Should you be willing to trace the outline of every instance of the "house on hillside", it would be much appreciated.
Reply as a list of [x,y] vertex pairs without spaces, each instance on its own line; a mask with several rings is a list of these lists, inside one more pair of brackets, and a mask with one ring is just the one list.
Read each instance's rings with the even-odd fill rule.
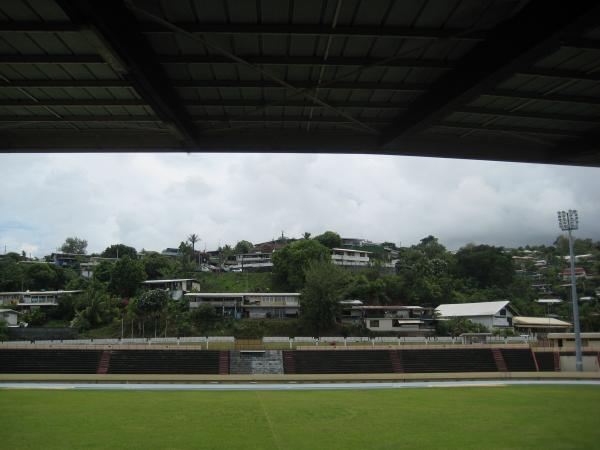
[[189,300],[189,304],[190,308],[197,308],[204,304],[208,304],[214,307],[216,311],[224,317],[243,318],[271,318],[276,319],[293,318],[298,317],[300,306],[300,293],[272,293],[193,293],[185,294],[185,298]]
[[355,268],[368,267],[370,263],[370,256],[371,252],[342,248],[333,248],[331,251],[331,259],[334,264],[344,267]]
[[5,321],[8,327],[15,327],[19,326],[18,323],[18,315],[22,313],[15,311],[11,309],[0,309],[0,320]]
[[393,332],[398,335],[407,336],[426,336],[435,334],[435,319],[432,308],[425,308],[418,306],[384,305],[355,306],[351,308],[361,312],[363,322],[366,328],[374,332]]
[[76,266],[79,262],[86,262],[89,260],[89,256],[84,254],[66,253],[51,253],[50,258],[54,265],[61,267],[72,267]]
[[456,318],[464,318],[484,326],[490,330],[496,329],[509,328],[513,326],[513,317],[518,315],[508,300],[471,303],[445,304],[440,305],[434,310],[440,320]]
[[114,262],[118,261],[118,258],[91,257],[90,257],[89,261],[80,263],[79,268],[80,266],[80,273],[83,278],[89,279],[93,277],[94,269],[102,262]]
[[253,253],[241,254],[235,255],[235,264],[229,267],[231,271],[250,271],[254,272],[259,271],[268,271],[272,270],[273,264],[271,260],[271,253],[261,252],[255,252]]
[[181,299],[185,294],[194,291],[200,291],[200,283],[194,279],[163,279],[161,280],[147,280],[141,283],[148,289],[160,289],[166,291],[172,299],[177,300]]
[[[580,278],[584,279],[588,277],[587,276],[585,269],[581,267],[575,267],[575,276],[578,280]],[[571,277],[571,268],[563,270],[560,274],[561,278],[562,277],[563,281],[569,281]]]
[[57,291],[34,291],[12,292],[0,292],[0,304],[7,305],[34,308],[57,306],[60,296],[76,294],[83,292],[82,290],[59,290]]

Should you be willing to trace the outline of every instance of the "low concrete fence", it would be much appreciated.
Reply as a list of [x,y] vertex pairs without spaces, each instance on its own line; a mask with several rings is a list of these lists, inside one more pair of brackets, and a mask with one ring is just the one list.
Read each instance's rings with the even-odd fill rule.
[[[524,337],[488,337],[484,342],[476,343],[469,343],[461,337],[395,337],[389,336],[367,337],[350,337],[336,336],[314,337],[307,336],[293,337],[275,337],[265,337],[261,340],[253,340],[253,348],[258,345],[265,349],[305,349],[310,348],[319,349],[343,348],[354,349],[404,347],[429,347],[442,348],[460,346],[466,346],[470,348],[477,348],[493,346],[534,346],[537,341]],[[84,346],[108,348],[129,346],[174,347],[182,347],[191,346],[209,349],[231,349],[236,348],[243,349],[245,340],[237,340],[231,336],[198,336],[192,337],[125,338],[121,339],[71,339],[49,340],[21,340],[0,342],[0,348],[27,346],[49,346],[53,347]]]

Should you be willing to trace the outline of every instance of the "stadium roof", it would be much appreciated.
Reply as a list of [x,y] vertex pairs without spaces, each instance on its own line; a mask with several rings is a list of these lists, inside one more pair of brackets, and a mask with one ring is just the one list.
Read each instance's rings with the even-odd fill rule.
[[498,0],[483,2],[476,0],[312,0],[178,1],[156,0],[14,0],[0,4],[0,149],[4,151],[120,151],[124,150],[378,153],[573,164],[600,166],[599,126],[600,112],[600,5],[597,1]]
[[502,301],[483,302],[452,304],[443,304],[438,306],[435,310],[439,315],[441,317],[457,317],[480,316],[494,315],[509,304],[509,301],[504,300]]

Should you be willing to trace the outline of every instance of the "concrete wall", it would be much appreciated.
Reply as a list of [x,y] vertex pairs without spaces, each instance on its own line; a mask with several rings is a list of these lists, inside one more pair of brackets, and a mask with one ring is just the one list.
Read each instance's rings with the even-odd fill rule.
[[[598,359],[596,356],[586,356],[582,356],[583,368],[584,372],[599,372],[600,370]],[[560,356],[560,365],[561,371],[566,372],[574,372],[576,369],[576,356]]]

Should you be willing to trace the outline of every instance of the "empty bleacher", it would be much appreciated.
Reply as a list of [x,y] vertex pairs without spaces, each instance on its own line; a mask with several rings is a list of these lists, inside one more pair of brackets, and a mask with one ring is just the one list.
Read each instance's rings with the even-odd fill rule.
[[537,371],[534,359],[530,349],[510,349],[502,348],[501,352],[509,372],[530,371],[534,372]]
[[[316,351],[309,350],[305,351],[283,351],[284,369],[284,373],[311,374],[362,373],[393,373],[393,369],[391,359],[388,351],[381,350],[321,351]],[[290,353],[292,358],[293,363],[290,363]]]
[[49,374],[54,373],[59,374],[96,373],[102,352],[98,350],[46,350],[24,349],[0,349],[0,373],[38,373]]
[[108,374],[119,374],[219,374],[219,351],[191,350],[112,350]]
[[404,372],[409,373],[438,373],[461,372],[494,372],[498,370],[490,349],[430,349],[426,350],[400,350],[398,351]]
[[535,355],[538,365],[540,371],[551,371],[549,372],[555,371],[555,357],[554,352],[536,352]]

